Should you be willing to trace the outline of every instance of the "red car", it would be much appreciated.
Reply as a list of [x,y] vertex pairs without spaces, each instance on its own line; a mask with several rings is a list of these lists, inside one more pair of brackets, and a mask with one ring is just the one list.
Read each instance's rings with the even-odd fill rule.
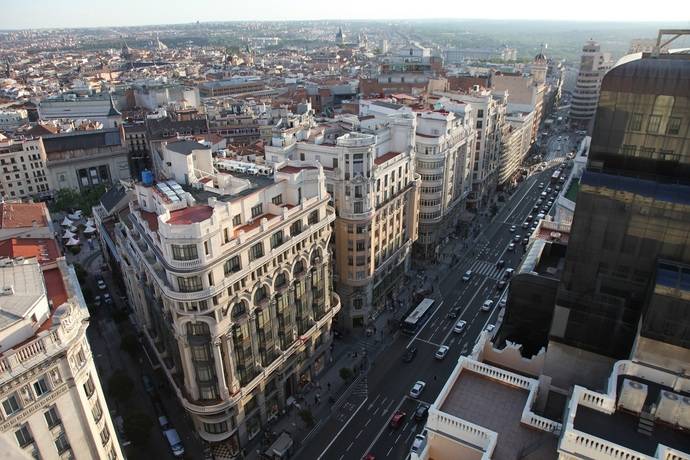
[[393,415],[390,422],[390,427],[393,428],[398,428],[404,419],[406,415],[406,413],[402,411],[398,410]]
[[367,454],[364,458],[364,460],[375,460],[375,455],[371,453]]

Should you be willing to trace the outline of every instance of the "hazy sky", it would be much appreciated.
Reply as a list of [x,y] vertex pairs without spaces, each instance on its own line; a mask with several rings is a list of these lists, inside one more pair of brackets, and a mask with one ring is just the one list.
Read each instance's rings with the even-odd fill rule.
[[535,19],[591,21],[687,21],[690,26],[690,0],[517,0],[468,1],[458,0],[438,0],[432,1],[412,0],[219,0],[0,0],[0,29],[137,25],[242,20],[356,19],[482,18],[487,19]]

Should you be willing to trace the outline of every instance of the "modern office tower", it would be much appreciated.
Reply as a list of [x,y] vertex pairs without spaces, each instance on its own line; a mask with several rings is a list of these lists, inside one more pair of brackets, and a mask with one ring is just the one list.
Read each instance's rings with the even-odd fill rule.
[[89,314],[73,269],[60,254],[57,243],[42,231],[50,227],[50,219],[43,203],[0,203],[0,229],[4,232],[0,244],[0,376],[0,431],[8,436],[33,458],[50,459],[123,459],[122,454],[86,336]]
[[687,368],[690,357],[690,320],[688,272],[690,260],[690,57],[687,53],[663,54],[658,55],[626,56],[603,77],[586,172],[581,178],[572,227],[572,232],[552,323],[546,369],[557,385],[600,379],[614,361],[632,356],[673,369]]
[[472,117],[469,111],[462,116],[446,111],[418,113],[415,140],[415,155],[416,172],[420,175],[421,181],[419,211],[419,235],[415,245],[416,257],[427,260],[434,260],[438,255],[437,250],[442,239],[452,232],[460,215],[459,209],[464,208],[465,201],[471,190],[474,146],[476,134]]
[[596,41],[588,40],[582,48],[582,53],[579,70],[574,90],[572,94],[570,113],[571,122],[576,126],[587,129],[590,125],[596,112],[602,78],[610,66],[610,54],[601,52],[600,46]]
[[433,93],[444,109],[459,114],[464,113],[467,106],[471,106],[477,135],[474,150],[474,161],[472,177],[472,190],[467,199],[467,208],[475,211],[480,210],[488,204],[495,193],[498,182],[501,151],[502,136],[505,130],[505,119],[507,103],[506,94],[480,88],[476,86],[467,94],[437,92]]
[[399,285],[410,264],[412,245],[417,238],[419,189],[419,177],[415,172],[415,116],[403,113],[390,116],[385,120],[375,117],[345,117],[337,121],[312,128],[294,129],[276,128],[271,146],[266,146],[266,161],[270,163],[291,160],[319,162],[325,171],[327,187],[337,213],[333,249],[336,281],[335,287],[342,301],[343,307],[338,324],[349,329],[366,326],[376,310],[382,308]]
[[135,187],[135,199],[129,203],[129,213],[115,231],[127,293],[142,332],[202,439],[223,451],[235,455],[285,408],[290,397],[317,375],[329,360],[333,316],[340,310],[339,299],[331,290],[331,262],[328,246],[336,213],[330,205],[322,166],[309,162],[280,162],[273,169],[265,166],[222,159],[213,162],[210,149],[186,139],[162,144],[161,151],[168,176],[156,181],[147,173]]

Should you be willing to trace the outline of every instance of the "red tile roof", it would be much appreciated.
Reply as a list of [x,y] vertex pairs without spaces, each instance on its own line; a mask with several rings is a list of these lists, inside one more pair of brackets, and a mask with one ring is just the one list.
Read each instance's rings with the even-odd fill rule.
[[316,167],[312,166],[305,166],[301,167],[293,166],[284,166],[278,171],[292,174],[301,172],[303,170],[312,170],[317,169]]
[[143,211],[140,211],[142,216],[147,223],[151,231],[156,232],[158,229],[158,219],[156,214],[151,212],[145,211],[141,210]]
[[0,257],[7,257],[14,258],[18,257],[31,258],[35,257],[40,264],[51,262],[61,256],[60,251],[55,240],[50,239],[32,238],[12,238],[6,240],[0,241]]
[[197,205],[170,212],[170,218],[166,223],[173,225],[186,225],[201,222],[210,218],[213,213],[213,208],[206,205]]
[[393,151],[385,153],[385,154],[378,157],[373,162],[377,165],[379,165],[393,158],[402,153],[403,152],[396,152]]
[[46,207],[44,203],[6,203],[0,203],[0,228],[26,228],[31,227],[35,224],[41,227],[47,226],[48,224]]
[[68,298],[66,289],[63,280],[62,275],[59,268],[53,268],[43,272],[47,293],[48,299],[52,301],[52,305],[51,312],[58,307],[67,301]]
[[240,231],[244,231],[246,233],[256,228],[261,224],[261,219],[265,218],[269,221],[278,216],[270,213],[266,213],[261,215],[254,218],[252,222],[236,228],[234,231],[234,237],[237,237]]

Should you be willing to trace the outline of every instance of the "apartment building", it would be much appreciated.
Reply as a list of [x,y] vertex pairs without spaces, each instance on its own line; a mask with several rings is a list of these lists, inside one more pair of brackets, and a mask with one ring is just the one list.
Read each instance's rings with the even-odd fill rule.
[[506,94],[475,87],[467,94],[436,92],[432,96],[442,108],[449,111],[463,115],[468,104],[472,107],[475,119],[476,137],[474,148],[474,161],[472,177],[472,190],[467,199],[467,208],[473,210],[480,210],[488,204],[492,198],[498,184],[500,160],[502,152],[501,146],[504,130],[507,101]]
[[[328,249],[335,213],[329,202],[322,166],[312,162],[278,162],[272,175],[253,174],[249,163],[235,172],[202,173],[190,163],[181,162],[183,182],[149,179],[135,185],[134,200],[129,203],[129,212],[115,228],[115,239],[127,292],[141,331],[201,437],[218,450],[234,456],[293,400],[292,396],[322,370],[329,359],[333,318],[340,308],[339,299],[331,289],[331,262]],[[200,144],[194,152],[210,161],[211,151]]]
[[[515,178],[530,149],[532,141],[532,134],[533,120],[536,115],[534,111],[528,112],[512,111],[506,114],[504,130],[502,136],[502,145],[499,165],[498,182],[499,186],[509,186],[514,184]],[[510,111],[510,103],[508,106]]]
[[[123,459],[122,454],[86,336],[89,315],[74,271],[60,254],[57,243],[48,237],[36,238],[12,238],[0,240],[0,309],[3,318],[0,325],[0,432],[5,433],[22,449],[34,458],[51,459]],[[25,214],[34,214],[37,208],[45,205],[14,203],[16,207],[26,207]],[[5,218],[5,226],[12,227],[22,226],[22,216],[17,216],[18,222],[14,225]]]
[[122,115],[116,107],[112,95],[103,93],[86,96],[82,96],[72,93],[66,93],[40,101],[38,108],[39,115],[41,120],[62,119],[87,119],[102,123],[104,128],[114,128],[122,125]]
[[415,117],[410,114],[401,114],[382,119],[375,117],[346,117],[330,123],[300,130],[275,129],[271,145],[265,148],[266,162],[282,162],[286,159],[317,162],[324,167],[328,192],[337,212],[333,245],[335,276],[335,287],[344,305],[338,323],[347,328],[366,327],[374,310],[382,307],[409,268],[412,245],[417,238],[419,188],[421,184],[414,165]]
[[583,45],[579,70],[572,95],[570,113],[571,122],[580,127],[585,128],[589,128],[596,112],[602,78],[606,72],[611,66],[611,58],[610,53],[603,53],[599,44],[595,41],[589,40]]
[[51,192],[46,169],[46,152],[41,138],[34,138],[17,141],[10,139],[0,142],[0,195],[6,199],[17,200],[32,198],[40,199],[50,196]]

